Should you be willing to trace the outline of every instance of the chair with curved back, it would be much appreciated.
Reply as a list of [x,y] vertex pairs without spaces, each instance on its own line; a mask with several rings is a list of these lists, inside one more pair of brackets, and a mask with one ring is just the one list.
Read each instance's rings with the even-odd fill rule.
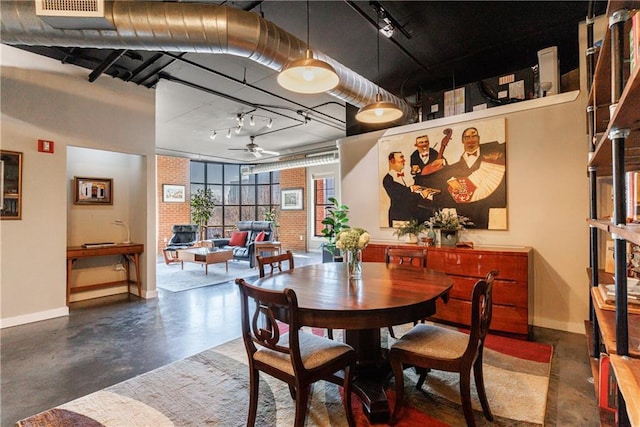
[[391,418],[391,424],[396,424],[404,398],[404,365],[419,367],[420,376],[415,388],[421,389],[429,369],[460,373],[460,395],[465,419],[468,426],[475,426],[475,422],[471,402],[470,384],[471,380],[471,370],[473,369],[477,393],[485,416],[491,422],[493,418],[484,387],[483,368],[483,356],[484,342],[490,326],[492,315],[492,290],[494,278],[498,275],[498,271],[491,271],[485,278],[476,282],[472,291],[471,324],[468,334],[449,328],[436,325],[420,324],[415,326],[392,345],[389,352],[389,358],[395,380],[396,401]]
[[188,249],[194,246],[198,240],[198,232],[199,226],[195,224],[172,225],[172,232],[173,234],[167,245],[163,250],[163,254],[164,260],[167,265],[180,262],[177,251],[181,249]]
[[288,262],[288,268],[293,270],[294,266],[294,260],[292,252],[287,249],[286,253],[270,256],[265,257],[258,255],[256,258],[258,263],[259,271],[259,277],[265,277],[265,267],[270,266],[270,274],[273,274],[275,269],[282,271],[282,266],[283,262]]
[[[299,320],[297,296],[292,289],[287,288],[282,291],[269,290],[251,285],[239,277],[236,281],[240,288],[241,298],[242,334],[247,353],[250,372],[250,399],[247,426],[254,426],[256,421],[259,390],[259,370],[287,383],[292,396],[295,400],[295,427],[304,426],[312,382],[326,380],[342,386],[344,390],[344,407],[349,426],[355,426],[351,405],[352,383],[356,360],[355,350],[349,345],[301,331],[302,325]],[[283,317],[287,318],[288,332],[283,331]],[[344,370],[342,377],[335,373]]]
[[[427,268],[427,251],[424,249],[402,248],[387,247],[385,250],[385,263],[388,264],[398,261],[399,264],[407,264],[422,268]],[[389,325],[388,330],[391,337],[396,338],[393,328]]]
[[[265,277],[266,273],[266,266],[270,267],[270,274],[273,274],[275,269],[278,269],[281,273],[283,270],[282,262],[288,262],[288,269],[294,269],[294,260],[292,252],[288,249],[286,253],[270,256],[265,257],[261,256],[256,257],[259,269],[259,277]],[[328,338],[333,339],[333,329],[327,329]]]
[[385,262],[388,264],[397,259],[399,264],[409,264],[418,266],[422,268],[427,268],[427,251],[424,249],[419,249],[399,248],[387,247],[385,250]]

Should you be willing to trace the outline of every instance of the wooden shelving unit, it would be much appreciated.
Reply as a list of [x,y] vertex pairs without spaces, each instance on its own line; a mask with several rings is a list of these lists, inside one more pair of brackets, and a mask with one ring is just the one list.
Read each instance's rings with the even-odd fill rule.
[[[599,297],[598,283],[615,283],[617,295],[626,295],[626,241],[640,245],[640,224],[625,224],[624,194],[625,172],[640,170],[640,64],[631,71],[625,59],[629,58],[629,32],[631,28],[631,19],[627,19],[635,9],[640,9],[640,1],[610,0],[607,9],[609,28],[600,48],[589,96],[588,116],[595,146],[588,163],[591,181],[592,216],[596,199],[594,180],[601,177],[611,177],[614,188],[614,219],[598,219],[591,217],[587,222],[592,228],[591,251],[591,290],[593,317],[587,324],[589,343],[597,395],[598,371],[598,349],[604,349],[609,355],[619,387],[618,425],[640,425],[640,314],[629,314],[629,306],[624,297],[616,299],[616,305],[603,304]],[[598,240],[603,233],[611,234],[615,243],[616,277],[598,270],[597,260]],[[611,425],[610,414],[601,413],[601,425]]]

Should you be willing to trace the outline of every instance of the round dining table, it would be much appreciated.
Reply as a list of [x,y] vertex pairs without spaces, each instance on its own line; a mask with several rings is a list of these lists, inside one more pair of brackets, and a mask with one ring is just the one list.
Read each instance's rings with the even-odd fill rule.
[[345,263],[325,263],[298,267],[258,279],[252,284],[271,290],[293,289],[296,293],[299,307],[299,319],[301,324],[313,327],[345,330],[344,341],[355,349],[357,354],[357,367],[354,382],[354,389],[363,402],[364,411],[371,423],[383,423],[388,421],[389,407],[384,387],[390,373],[387,357],[387,349],[382,348],[380,328],[417,321],[435,314],[437,298],[443,298],[446,303],[453,281],[445,273],[404,265],[380,263],[363,263],[362,279],[350,279]]

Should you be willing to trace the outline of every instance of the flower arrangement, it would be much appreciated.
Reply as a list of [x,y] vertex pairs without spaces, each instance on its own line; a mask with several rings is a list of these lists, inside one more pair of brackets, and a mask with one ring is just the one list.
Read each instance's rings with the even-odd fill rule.
[[474,224],[468,217],[457,214],[456,208],[445,208],[435,213],[430,219],[426,221],[426,224],[444,230],[459,230],[469,226],[473,226]]
[[366,230],[356,227],[340,232],[337,237],[336,242],[336,247],[345,252],[349,278],[359,279],[362,275],[362,250],[369,244],[370,236]]
[[341,250],[350,251],[361,250],[365,248],[369,243],[370,237],[369,233],[364,229],[355,227],[344,231],[341,231],[338,235],[336,241],[336,247]]

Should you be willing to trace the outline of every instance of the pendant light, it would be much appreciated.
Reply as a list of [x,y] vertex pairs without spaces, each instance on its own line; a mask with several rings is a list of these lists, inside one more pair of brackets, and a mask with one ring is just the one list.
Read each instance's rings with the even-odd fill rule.
[[[403,113],[396,104],[389,102],[383,101],[379,85],[377,88],[376,101],[365,106],[360,109],[355,116],[356,120],[363,123],[376,124],[391,122],[402,117]],[[380,75],[380,31],[376,31],[377,37],[377,78],[379,81]],[[379,15],[378,17],[377,25],[379,28]]]
[[285,66],[280,73],[277,78],[278,83],[284,88],[293,92],[308,94],[314,94],[328,91],[336,87],[339,82],[339,78],[334,69],[331,65],[323,61],[313,58],[313,54],[309,47],[309,1],[307,0],[307,46],[305,58],[292,61]]

